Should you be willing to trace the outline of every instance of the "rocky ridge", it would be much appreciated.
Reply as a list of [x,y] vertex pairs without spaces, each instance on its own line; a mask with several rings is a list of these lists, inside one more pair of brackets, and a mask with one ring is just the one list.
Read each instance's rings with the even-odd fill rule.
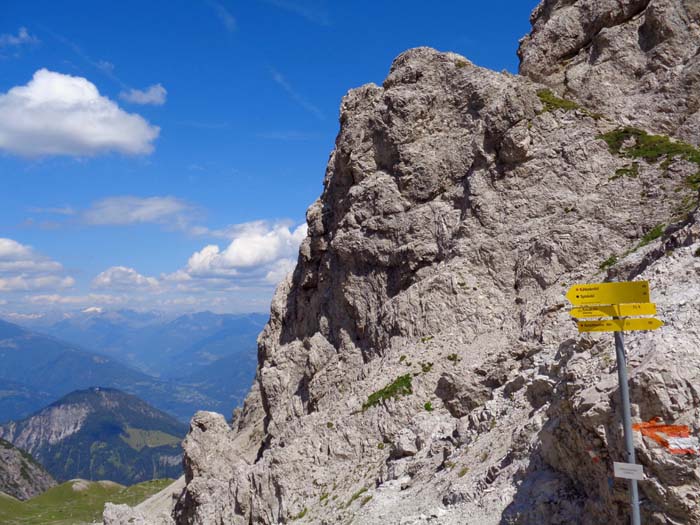
[[[533,13],[533,33],[521,42],[521,75],[500,74],[475,66],[459,55],[419,47],[397,57],[383,86],[369,85],[350,91],[341,104],[340,131],[326,173],[322,197],[307,210],[308,231],[295,271],[276,291],[268,324],[260,337],[257,380],[231,427],[221,415],[203,412],[193,418],[185,444],[185,488],[154,511],[107,507],[106,524],[127,522],[195,524],[222,523],[502,524],[626,523],[627,484],[612,477],[612,462],[624,458],[614,354],[611,335],[579,335],[567,312],[564,293],[570,284],[612,278],[649,280],[664,329],[627,335],[635,421],[656,417],[700,431],[700,228],[697,209],[700,160],[693,102],[700,24],[694,2],[668,1],[544,0]],[[700,523],[700,466],[696,455],[675,456],[638,434],[635,447],[648,479],[640,484],[645,524]]]
[[15,447],[7,441],[0,439],[0,492],[21,500],[29,499],[43,492],[56,485],[55,481],[45,469],[28,454],[22,450]]

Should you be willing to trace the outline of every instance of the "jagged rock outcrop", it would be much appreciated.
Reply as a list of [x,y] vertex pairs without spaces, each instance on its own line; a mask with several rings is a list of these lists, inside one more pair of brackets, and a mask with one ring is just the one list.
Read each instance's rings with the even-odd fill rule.
[[519,52],[521,59],[520,73],[537,81],[552,86],[558,91],[601,113],[612,116],[623,123],[630,123],[653,131],[671,133],[688,142],[700,144],[700,31],[700,4],[695,0],[546,0],[537,7],[531,17],[533,32],[521,41]]
[[33,458],[27,453],[15,447],[7,441],[0,439],[0,492],[4,493],[20,500],[26,500],[40,494],[56,485],[55,479]]
[[[688,96],[698,41],[698,26],[693,2],[544,1],[533,14],[534,33],[521,44],[522,76],[500,74],[475,66],[459,55],[419,47],[396,58],[382,87],[371,84],[351,91],[341,102],[340,132],[325,175],[323,196],[307,210],[308,236],[301,246],[297,268],[274,294],[270,321],[260,337],[257,381],[232,427],[206,412],[195,417],[185,447],[186,485],[171,514],[173,522],[185,524],[231,523],[494,524],[624,523],[627,519],[626,484],[612,477],[612,461],[623,459],[616,380],[610,335],[579,335],[565,308],[564,291],[574,282],[597,281],[611,276],[649,279],[665,329],[628,336],[632,393],[637,420],[655,417],[699,429],[700,282],[697,200],[700,150],[643,131],[688,137],[695,112]],[[638,435],[637,447],[649,481],[640,482],[645,523],[699,523],[700,474],[696,455],[674,456]],[[645,24],[640,75],[627,78],[629,57],[636,53],[628,34]],[[598,63],[587,55],[591,43],[606,60]],[[632,116],[630,97],[644,107]],[[685,36],[663,37],[666,26]]]

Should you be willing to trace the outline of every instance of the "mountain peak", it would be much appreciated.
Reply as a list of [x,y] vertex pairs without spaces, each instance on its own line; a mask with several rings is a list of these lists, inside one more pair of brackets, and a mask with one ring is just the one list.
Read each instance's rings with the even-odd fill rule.
[[[63,480],[79,477],[95,480],[108,479],[121,483],[130,484],[160,477],[177,477],[180,471],[181,457],[180,442],[187,428],[172,417],[152,407],[135,396],[110,388],[93,387],[84,390],[72,392],[26,419],[0,426],[0,437],[31,453],[58,479]],[[116,463],[110,459],[115,453],[121,459]]]

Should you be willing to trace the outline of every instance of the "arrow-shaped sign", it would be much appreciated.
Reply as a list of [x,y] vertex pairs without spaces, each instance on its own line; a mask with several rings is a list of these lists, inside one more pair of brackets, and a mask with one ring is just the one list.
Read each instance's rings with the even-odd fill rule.
[[629,281],[627,282],[593,283],[591,284],[575,284],[569,289],[565,297],[574,305],[606,305],[626,303],[650,303],[649,286],[648,281]]
[[610,317],[624,317],[646,315],[656,315],[656,305],[653,303],[631,303],[627,304],[619,304],[603,306],[584,306],[577,308],[570,309],[570,315],[575,318],[585,319],[587,318]]
[[623,319],[615,319],[595,321],[577,321],[579,332],[604,332],[627,331],[654,330],[660,328],[665,323],[655,318],[627,318]]

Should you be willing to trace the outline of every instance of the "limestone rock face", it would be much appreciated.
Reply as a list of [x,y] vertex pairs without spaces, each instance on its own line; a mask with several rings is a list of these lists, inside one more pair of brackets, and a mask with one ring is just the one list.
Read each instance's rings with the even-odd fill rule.
[[[185,444],[186,485],[170,515],[179,524],[361,523],[366,524],[619,524],[627,522],[626,484],[612,477],[612,462],[624,460],[611,334],[580,335],[565,308],[565,291],[575,282],[646,278],[666,326],[657,332],[628,334],[632,396],[637,422],[655,417],[699,431],[700,269],[697,202],[699,152],[686,144],[679,153],[660,137],[665,152],[633,156],[641,133],[624,129],[631,123],[648,131],[686,137],[694,114],[688,82],[694,65],[697,10],[692,1],[544,1],[533,13],[534,32],[521,44],[522,76],[500,74],[475,66],[459,55],[418,47],[396,58],[384,83],[351,90],[341,103],[340,131],[326,171],[323,194],[307,211],[308,236],[302,244],[296,269],[279,287],[272,302],[270,321],[259,338],[259,364],[255,386],[231,426],[214,414],[198,413]],[[636,443],[648,480],[640,483],[645,523],[700,523],[700,469],[696,455],[676,456],[638,434]],[[648,20],[638,75],[625,76],[638,58],[628,39]],[[594,44],[610,56],[599,63],[584,56]],[[640,113],[632,116],[630,98],[639,95]],[[625,37],[601,39],[613,30]]]
[[700,144],[700,56],[697,52],[700,42],[700,3],[694,0],[545,0],[534,11],[531,18],[533,32],[521,41],[519,52],[521,59],[520,72],[536,81],[553,86],[559,92],[598,112],[615,116],[621,121],[659,132],[672,133],[688,142]]
[[27,453],[0,438],[0,492],[21,500],[29,499],[42,493],[56,485],[56,482],[48,472]]

